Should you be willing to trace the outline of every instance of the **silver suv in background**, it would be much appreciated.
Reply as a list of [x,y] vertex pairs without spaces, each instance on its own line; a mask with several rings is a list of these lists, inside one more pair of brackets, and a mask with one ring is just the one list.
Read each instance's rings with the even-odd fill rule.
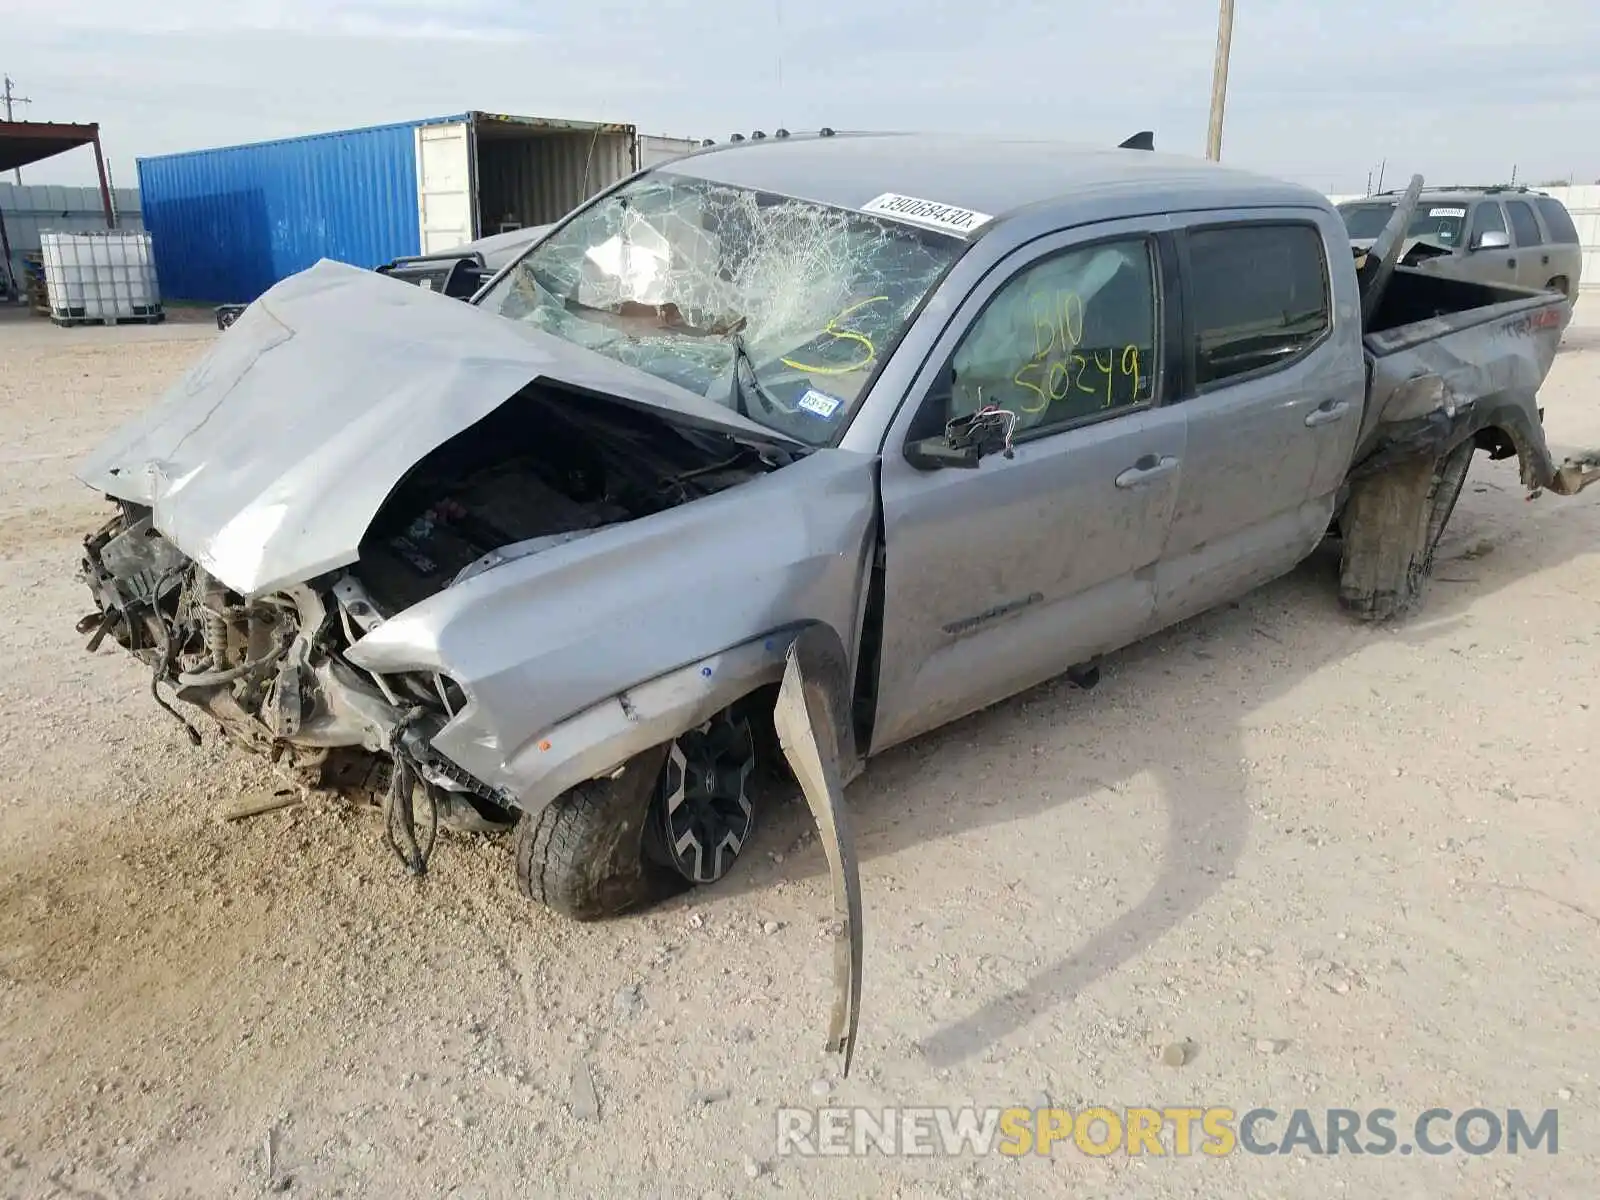
[[[1581,276],[1582,254],[1578,232],[1567,210],[1557,198],[1524,187],[1496,186],[1426,190],[1406,233],[1401,264],[1473,282],[1559,291],[1575,302]],[[1394,211],[1399,195],[1387,192],[1338,205],[1356,251],[1364,251],[1381,232]]]

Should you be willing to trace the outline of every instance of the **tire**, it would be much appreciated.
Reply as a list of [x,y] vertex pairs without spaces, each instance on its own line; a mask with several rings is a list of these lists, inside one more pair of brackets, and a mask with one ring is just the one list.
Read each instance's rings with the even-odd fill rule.
[[1550,291],[1558,292],[1565,296],[1569,294],[1569,284],[1567,278],[1563,276],[1557,276],[1548,281],[1545,288]]
[[528,898],[576,921],[593,921],[623,914],[664,900],[690,887],[688,880],[643,854],[644,840],[667,747],[662,746],[631,759],[618,777],[588,781],[573,787],[539,812],[521,816],[513,835],[514,866],[519,889]]
[[1476,445],[1470,440],[1456,448],[1439,461],[1434,472],[1434,482],[1428,497],[1429,522],[1425,544],[1424,576],[1431,575],[1434,563],[1434,555],[1457,505],[1468,474]]
[[1425,580],[1432,570],[1434,555],[1463,490],[1475,446],[1470,439],[1439,458],[1399,464],[1382,473],[1360,480],[1352,487],[1343,527],[1340,603],[1350,613],[1363,621],[1382,622],[1404,615],[1419,603]]

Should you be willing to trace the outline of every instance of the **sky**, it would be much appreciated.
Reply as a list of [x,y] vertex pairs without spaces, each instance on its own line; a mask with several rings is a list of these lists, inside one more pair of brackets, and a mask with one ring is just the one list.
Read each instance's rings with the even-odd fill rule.
[[[475,110],[632,123],[645,133],[725,139],[732,131],[833,128],[939,131],[1111,144],[1140,129],[1154,129],[1158,150],[1203,155],[1218,23],[1214,0],[567,0],[51,0],[0,0],[0,66],[34,102],[16,113],[27,120],[98,121],[116,183],[136,183],[135,157]],[[1384,186],[1402,186],[1414,170],[1439,183],[1554,180],[1600,181],[1600,3],[1587,0],[1237,0],[1222,159],[1336,193],[1363,191],[1384,161]],[[85,148],[23,170],[25,183],[93,183],[93,154]]]

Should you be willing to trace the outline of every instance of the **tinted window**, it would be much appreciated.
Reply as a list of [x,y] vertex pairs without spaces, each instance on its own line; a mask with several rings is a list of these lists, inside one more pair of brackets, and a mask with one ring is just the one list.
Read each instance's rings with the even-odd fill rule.
[[1148,401],[1154,393],[1156,306],[1153,255],[1143,239],[1105,243],[1056,255],[1025,270],[1001,287],[965,336],[952,361],[953,400],[950,415],[967,415],[988,404],[1017,412],[1019,429],[1062,425]]
[[1196,382],[1201,386],[1266,367],[1285,364],[1316,342],[1330,326],[1326,263],[1321,236],[1313,226],[1283,224],[1246,226],[1197,231],[1189,237],[1190,282],[1189,289],[1195,336]]
[[1543,197],[1535,200],[1553,242],[1567,244],[1575,244],[1579,242],[1578,232],[1568,212],[1559,200],[1548,197]]
[[1476,245],[1484,234],[1490,232],[1509,233],[1498,201],[1483,201],[1476,206],[1473,213],[1469,245]]
[[1506,207],[1514,232],[1515,244],[1520,247],[1540,245],[1543,239],[1532,209],[1528,203],[1518,200],[1506,201]]

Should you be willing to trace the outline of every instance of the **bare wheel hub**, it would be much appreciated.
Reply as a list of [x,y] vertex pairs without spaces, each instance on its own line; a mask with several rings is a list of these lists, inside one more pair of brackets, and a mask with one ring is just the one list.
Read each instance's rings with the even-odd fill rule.
[[706,884],[722,879],[740,852],[753,826],[753,810],[745,787],[755,763],[754,739],[748,720],[721,713],[701,727],[683,734],[671,744],[661,778],[658,807],[663,853],[672,867],[692,882]]

